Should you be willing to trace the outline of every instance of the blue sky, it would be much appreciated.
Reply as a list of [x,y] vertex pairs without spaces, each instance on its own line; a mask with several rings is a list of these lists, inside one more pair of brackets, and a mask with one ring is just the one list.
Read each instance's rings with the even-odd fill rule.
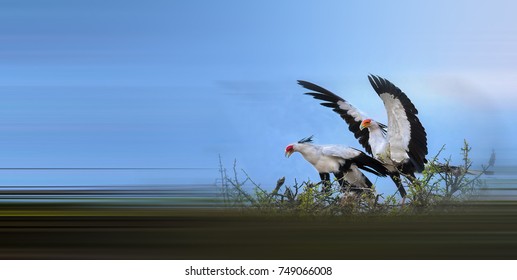
[[498,164],[512,164],[517,151],[509,139],[516,138],[513,126],[517,97],[517,27],[513,14],[517,4],[511,1],[472,2],[468,1],[438,1],[417,3],[412,1],[249,1],[32,1],[0,1],[0,127],[2,131],[0,161],[1,167],[171,167],[216,168],[201,171],[135,174],[29,174],[4,172],[3,184],[59,184],[177,182],[213,182],[217,176],[218,154],[229,169],[234,160],[258,182],[268,186],[284,175],[290,181],[317,177],[315,171],[299,156],[284,159],[283,149],[286,145],[313,133],[317,143],[338,143],[360,147],[338,116],[303,94],[304,90],[295,83],[297,79],[312,81],[334,91],[375,119],[386,121],[383,104],[372,90],[366,77],[370,73],[386,77],[408,94],[420,112],[420,117],[428,133],[430,155],[434,155],[443,144],[448,148],[443,155],[459,161],[459,150],[465,138],[472,144],[475,164],[484,163],[493,147],[498,153]]

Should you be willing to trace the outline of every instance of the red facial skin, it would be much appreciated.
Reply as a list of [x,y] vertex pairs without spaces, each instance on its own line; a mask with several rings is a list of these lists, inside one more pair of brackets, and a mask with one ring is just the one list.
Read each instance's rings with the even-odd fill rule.
[[361,122],[360,129],[361,130],[369,126],[370,126],[372,120],[370,119],[365,119]]
[[286,157],[290,157],[290,155],[294,152],[294,148],[293,145],[288,145],[285,150],[285,155]]

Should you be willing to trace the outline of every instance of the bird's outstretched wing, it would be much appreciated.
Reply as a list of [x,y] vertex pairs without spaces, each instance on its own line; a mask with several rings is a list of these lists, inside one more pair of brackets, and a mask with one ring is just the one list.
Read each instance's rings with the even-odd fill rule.
[[371,148],[368,142],[369,138],[369,133],[367,129],[361,130],[359,128],[361,123],[366,117],[357,109],[345,100],[328,90],[312,83],[298,79],[298,84],[307,89],[313,91],[304,93],[311,96],[315,99],[325,101],[320,104],[326,107],[332,108],[333,111],[340,115],[343,120],[348,124],[349,130],[353,133],[355,137],[364,148],[370,155],[372,152]]
[[428,152],[427,147],[427,136],[425,130],[417,116],[418,112],[414,105],[404,92],[389,81],[378,76],[369,75],[368,78],[372,86],[383,102],[387,112],[389,129],[387,135],[390,146],[391,158],[396,161],[402,162],[409,157],[417,172],[422,172],[427,161],[425,158]]

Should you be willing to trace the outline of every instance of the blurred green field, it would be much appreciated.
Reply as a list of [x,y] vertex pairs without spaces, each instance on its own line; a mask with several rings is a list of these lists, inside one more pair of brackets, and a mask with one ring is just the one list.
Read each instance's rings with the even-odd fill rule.
[[428,214],[383,216],[363,215],[332,217],[303,217],[291,215],[260,215],[249,211],[209,208],[178,209],[126,207],[97,207],[89,209],[85,207],[39,207],[27,205],[18,208],[3,206],[0,210],[0,259],[7,259],[517,259],[517,202],[484,201]]

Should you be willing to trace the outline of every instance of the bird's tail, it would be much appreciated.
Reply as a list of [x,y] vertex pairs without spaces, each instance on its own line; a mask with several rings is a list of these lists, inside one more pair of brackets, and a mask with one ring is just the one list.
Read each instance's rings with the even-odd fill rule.
[[439,173],[446,173],[451,174],[455,176],[459,176],[464,174],[475,175],[494,175],[495,173],[494,171],[490,170],[487,168],[494,167],[496,158],[496,155],[494,150],[493,149],[489,160],[487,166],[483,166],[483,170],[471,170],[461,166],[457,166],[449,165],[448,163],[444,164],[440,163],[432,163],[436,169]]
[[356,164],[357,166],[365,171],[369,172],[378,176],[385,177],[390,173],[384,165],[379,161],[361,152],[361,154],[355,158]]
[[494,175],[494,171],[488,170],[468,170],[465,168],[460,166],[456,166],[447,164],[435,163],[434,166],[439,173],[446,173],[451,174],[455,176],[460,176],[464,174],[475,175]]

